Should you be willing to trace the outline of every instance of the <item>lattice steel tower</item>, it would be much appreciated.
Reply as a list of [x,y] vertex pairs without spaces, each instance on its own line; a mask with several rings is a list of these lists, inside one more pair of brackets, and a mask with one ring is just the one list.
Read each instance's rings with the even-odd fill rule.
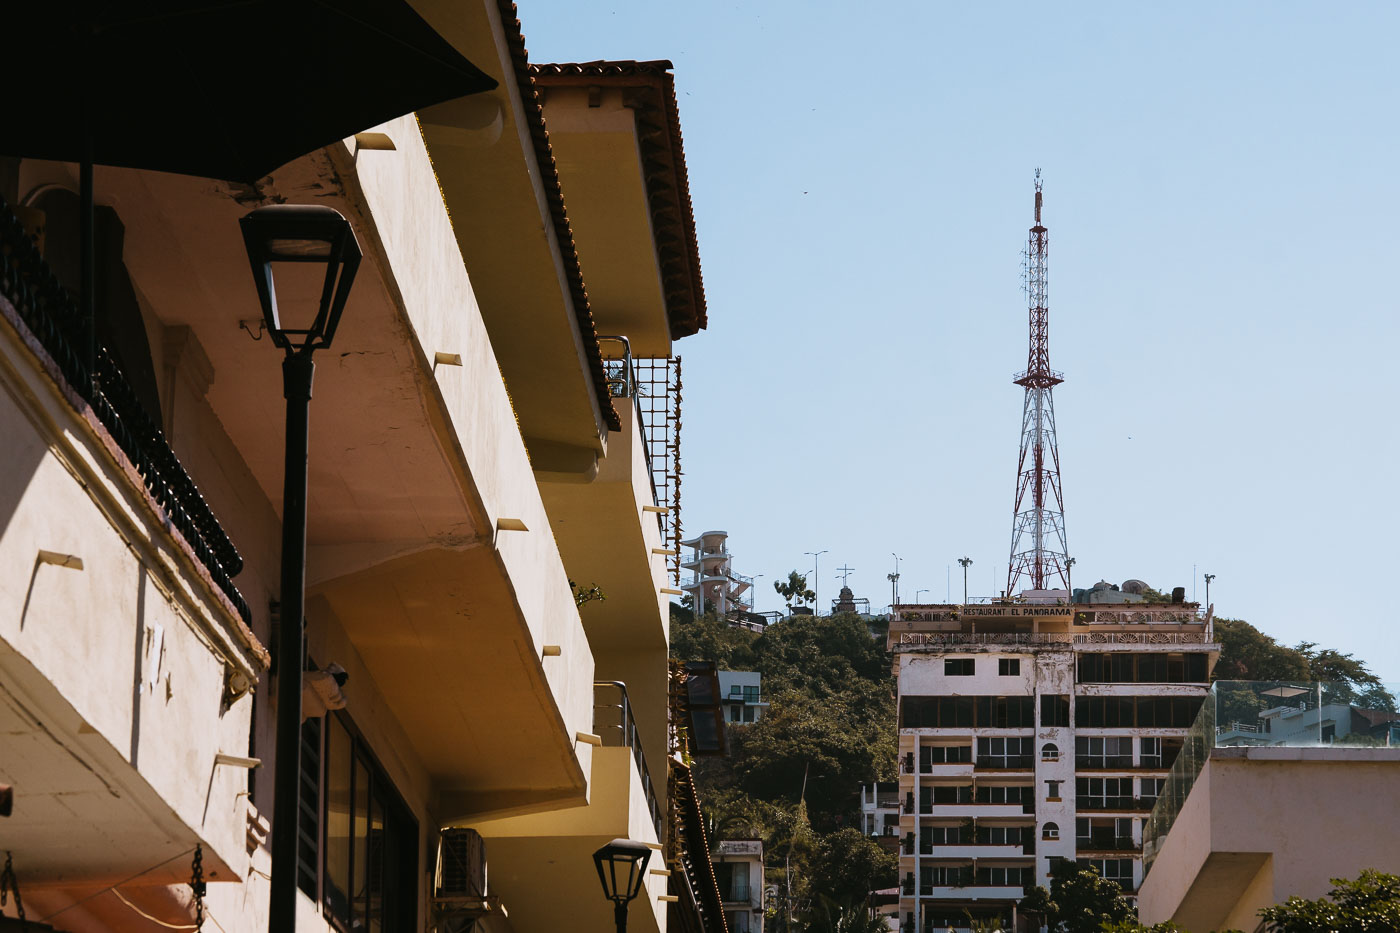
[[1064,378],[1049,366],[1047,274],[1048,258],[1048,230],[1042,223],[1042,182],[1038,168],[1035,179],[1035,224],[1030,230],[1025,259],[1025,274],[1029,313],[1029,352],[1027,369],[1013,380],[1025,389],[1022,431],[1007,590],[1008,598],[1016,592],[1018,584],[1034,589],[1068,587],[1067,550],[1052,391]]

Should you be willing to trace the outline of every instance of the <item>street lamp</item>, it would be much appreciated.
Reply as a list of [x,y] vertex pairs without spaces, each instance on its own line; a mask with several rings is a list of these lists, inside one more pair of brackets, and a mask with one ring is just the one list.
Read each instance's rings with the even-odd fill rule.
[[916,604],[922,604],[922,599],[921,594],[925,592],[931,591],[925,588],[921,588],[916,590]]
[[639,895],[644,881],[646,866],[652,851],[646,844],[619,837],[599,849],[592,855],[606,897],[613,902],[617,933],[626,933],[628,903]]
[[1072,572],[1072,568],[1076,561],[1073,557],[1066,559],[1065,565],[1066,571],[1066,582],[1069,593],[1069,602],[1073,603]]
[[892,612],[894,606],[898,604],[898,595],[897,586],[900,576],[899,569],[900,559],[898,555],[893,552],[891,552],[895,560],[895,571],[891,574],[887,574],[887,579],[889,579],[892,585]]
[[[271,855],[270,930],[295,929],[297,880],[297,817],[300,773],[301,701],[303,656],[309,420],[309,409],[314,371],[313,351],[331,345],[362,255],[349,222],[336,210],[320,205],[273,205],[252,211],[239,220],[269,335],[274,345],[284,350],[283,373],[286,418],[280,600],[280,632],[277,644],[278,679],[275,736],[276,761]],[[290,289],[287,305],[295,305],[295,317],[279,306],[273,272],[274,263],[325,267],[313,317],[306,306],[315,290]],[[303,274],[286,276],[294,286],[308,284]]]
[[968,592],[967,571],[969,566],[973,564],[973,560],[968,557],[963,557],[958,559],[958,563],[962,566],[964,575],[964,605],[966,605],[968,600]]
[[819,579],[819,556],[829,552],[825,549],[817,552],[804,552],[805,556],[814,556],[814,568],[813,573],[814,587],[815,615],[820,616],[821,607],[819,594],[820,590]]
[[1217,575],[1208,573],[1204,575],[1205,587],[1205,601],[1208,609],[1210,605],[1209,592],[1211,582]]

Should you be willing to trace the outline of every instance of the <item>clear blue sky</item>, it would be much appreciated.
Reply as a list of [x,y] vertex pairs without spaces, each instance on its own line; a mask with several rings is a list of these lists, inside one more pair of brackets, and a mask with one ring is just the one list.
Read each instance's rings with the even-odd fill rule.
[[1392,4],[1185,4],[703,3],[519,0],[532,61],[670,58],[675,69],[709,310],[709,330],[678,345],[685,368],[684,528],[728,530],[740,572],[761,574],[759,610],[780,608],[770,583],[820,549],[822,602],[837,593],[836,566],[849,564],[856,594],[887,604],[894,551],[902,557],[901,597],[943,600],[949,566],[960,597],[958,556],[969,555],[974,596],[1005,586],[1022,391],[1009,380],[1026,362],[1026,313],[1018,260],[1031,219],[1033,169],[1043,167],[1050,246],[1051,362],[1067,379],[1056,391],[1068,534],[1077,585],[1136,577],[1203,596],[1200,574],[1218,574],[1211,593],[1220,615],[1246,618],[1287,644],[1306,639],[1358,654],[1388,681],[1400,681],[1395,638],[1397,403],[1389,393],[1400,339],[1400,120],[1400,6]]

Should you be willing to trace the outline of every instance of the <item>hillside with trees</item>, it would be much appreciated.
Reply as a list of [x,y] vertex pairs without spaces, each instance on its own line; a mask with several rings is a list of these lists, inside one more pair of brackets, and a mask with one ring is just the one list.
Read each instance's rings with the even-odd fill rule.
[[672,607],[672,656],[682,660],[714,660],[723,669],[760,671],[768,711],[754,724],[730,729],[730,756],[698,762],[695,771],[713,838],[754,838],[763,840],[768,883],[779,886],[773,930],[786,933],[789,912],[794,918],[793,929],[862,933],[883,928],[867,918],[865,906],[869,891],[897,884],[897,857],[863,834],[856,820],[856,795],[860,785],[895,778],[896,736],[893,685],[883,634],[857,615],[794,616],[760,634],[732,626],[710,613],[699,617],[679,607]]

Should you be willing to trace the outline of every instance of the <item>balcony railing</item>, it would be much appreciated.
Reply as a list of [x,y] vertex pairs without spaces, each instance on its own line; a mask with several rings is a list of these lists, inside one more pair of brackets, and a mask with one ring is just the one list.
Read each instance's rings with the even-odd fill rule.
[[652,820],[658,839],[662,839],[662,818],[660,806],[642,748],[641,739],[631,708],[626,685],[617,681],[594,683],[594,731],[602,738],[604,747],[625,747],[630,749],[639,774]]
[[248,606],[231,579],[243,569],[241,556],[164,437],[106,348],[96,347],[94,372],[78,352],[79,336],[86,326],[72,296],[63,288],[4,199],[0,197],[0,292],[13,306],[33,339],[57,369],[55,373],[89,408],[139,474],[148,493],[189,546],[214,583],[246,622],[251,618]]

